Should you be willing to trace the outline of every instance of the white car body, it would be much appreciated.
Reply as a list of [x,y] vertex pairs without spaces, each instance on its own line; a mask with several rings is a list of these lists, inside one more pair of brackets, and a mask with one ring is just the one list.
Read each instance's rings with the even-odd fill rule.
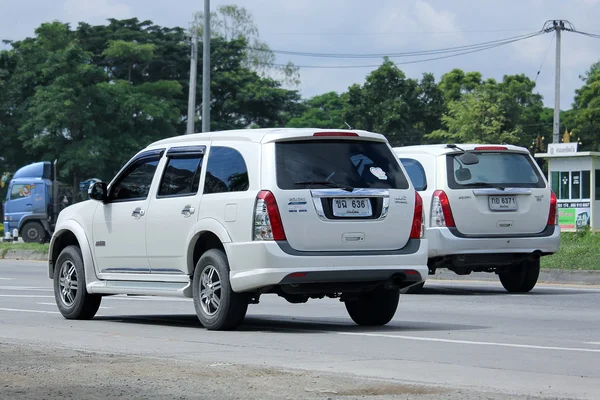
[[[428,256],[431,273],[436,269],[447,267],[459,274],[467,274],[473,271],[496,272],[496,267],[510,264],[529,257],[539,257],[557,252],[560,245],[560,229],[558,225],[556,198],[550,188],[542,171],[525,148],[509,145],[459,144],[460,149],[482,155],[485,165],[462,166],[474,174],[479,174],[480,168],[487,168],[485,174],[503,179],[521,174],[520,183],[503,185],[493,181],[489,185],[473,183],[479,179],[475,175],[464,181],[474,186],[465,186],[447,172],[450,167],[457,174],[455,156],[463,154],[457,147],[439,144],[394,148],[395,153],[402,161],[423,199],[425,213],[426,236],[429,246]],[[440,198],[433,195],[438,191],[443,191],[449,203],[450,219],[443,213],[439,215],[441,206]],[[419,171],[421,166],[426,178],[424,183]],[[480,180],[486,181],[486,176],[480,176]],[[510,169],[517,168],[521,173]],[[447,220],[455,222],[446,224]],[[492,187],[496,184],[503,187]]]
[[[321,296],[343,290],[343,284],[378,282],[401,288],[421,282],[427,277],[427,242],[421,235],[414,237],[415,207],[418,196],[384,136],[356,130],[350,137],[347,131],[308,129],[258,129],[217,132],[179,136],[153,143],[133,157],[108,186],[109,194],[129,165],[144,155],[158,158],[157,165],[146,198],[106,202],[91,200],[68,207],[60,215],[50,244],[49,277],[54,277],[55,264],[61,250],[68,244],[78,243],[84,263],[87,292],[91,294],[123,294],[177,296],[192,297],[192,279],[195,267],[202,252],[212,247],[222,247],[229,263],[231,288],[236,293],[268,293],[281,286],[296,287],[324,284],[322,292],[308,291]],[[407,186],[402,189],[356,189],[352,192],[321,186],[280,189],[278,185],[276,148],[294,149],[281,143],[298,141],[323,144],[327,140],[383,144],[406,178]],[[234,150],[242,156],[247,173],[247,186],[245,190],[206,194],[208,164],[216,148]],[[170,154],[174,156],[202,151],[198,191],[194,194],[161,196],[157,194]],[[256,240],[255,235],[270,234],[255,227],[257,195],[266,190],[274,194],[285,236],[282,240]],[[370,198],[381,208],[381,216],[375,219],[331,218],[321,206],[330,198]],[[394,178],[375,168],[381,182]]]

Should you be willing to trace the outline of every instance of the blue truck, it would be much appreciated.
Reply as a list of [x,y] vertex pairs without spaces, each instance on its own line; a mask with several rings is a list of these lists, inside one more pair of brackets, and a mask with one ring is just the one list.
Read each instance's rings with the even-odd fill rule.
[[60,184],[56,178],[56,162],[43,161],[27,165],[16,171],[8,185],[8,189],[4,205],[4,228],[5,236],[2,240],[9,241],[15,240],[20,237],[26,242],[34,242],[43,243],[48,241],[53,233],[56,220],[60,211],[69,205],[87,199],[87,187],[98,179],[92,179],[79,183],[79,193],[73,193],[72,187]]

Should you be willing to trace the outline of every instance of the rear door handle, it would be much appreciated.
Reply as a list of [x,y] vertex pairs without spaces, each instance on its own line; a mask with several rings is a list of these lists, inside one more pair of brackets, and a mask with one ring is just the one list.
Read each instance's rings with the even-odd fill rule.
[[138,207],[133,211],[131,215],[135,218],[138,219],[145,215],[145,211],[142,209]]
[[190,205],[186,205],[182,211],[181,212],[182,215],[187,218],[188,217],[195,213],[195,208]]

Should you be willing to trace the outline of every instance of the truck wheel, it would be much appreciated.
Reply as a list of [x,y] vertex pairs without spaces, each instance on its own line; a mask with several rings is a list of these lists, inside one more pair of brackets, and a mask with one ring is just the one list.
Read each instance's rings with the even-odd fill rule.
[[381,326],[386,324],[392,320],[396,312],[399,300],[400,291],[387,289],[380,287],[370,292],[362,294],[355,300],[349,300],[344,303],[349,315],[356,324],[366,326]]
[[20,234],[24,242],[31,243],[43,243],[46,238],[46,233],[43,227],[40,223],[36,222],[27,222],[23,227]]
[[525,293],[531,291],[535,286],[539,277],[540,267],[540,259],[534,260],[527,260],[520,263],[506,272],[499,273],[500,280],[503,286],[508,292],[515,293]]
[[60,312],[67,319],[71,319],[84,320],[93,318],[99,309],[102,297],[99,295],[89,294],[86,289],[86,284],[83,259],[79,247],[73,246],[67,246],[60,254],[57,260],[54,270],[54,292],[57,305]]
[[195,309],[199,320],[207,330],[232,330],[238,327],[243,321],[247,311],[248,299],[245,295],[234,292],[231,288],[229,277],[230,270],[227,258],[223,251],[216,249],[210,249],[202,255],[195,268],[193,280],[193,297]]

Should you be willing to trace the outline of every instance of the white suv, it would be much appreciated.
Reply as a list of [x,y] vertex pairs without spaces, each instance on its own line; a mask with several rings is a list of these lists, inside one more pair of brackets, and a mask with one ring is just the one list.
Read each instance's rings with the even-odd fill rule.
[[[505,289],[510,292],[528,292],[536,285],[540,268],[540,257],[558,252],[560,242],[560,230],[558,224],[556,196],[551,190],[540,168],[525,148],[509,145],[451,145],[425,145],[394,148],[413,184],[422,196],[426,213],[426,236],[429,246],[429,267],[431,275],[439,268],[447,268],[460,275],[483,271],[497,273]],[[414,286],[406,291],[417,292],[423,284]]]
[[177,296],[193,298],[198,318],[206,329],[233,329],[242,323],[249,303],[258,303],[260,294],[275,293],[293,303],[304,303],[310,298],[339,297],[353,320],[360,325],[384,325],[393,318],[398,304],[399,289],[421,283],[427,276],[427,244],[423,237],[422,202],[384,136],[362,131],[324,131],[312,129],[268,129],[217,132],[179,136],[153,143],[133,157],[109,184],[95,183],[90,189],[91,200],[71,206],[60,214],[49,250],[49,277],[53,279],[57,305],[64,317],[71,319],[93,318],[103,295],[115,294]]

